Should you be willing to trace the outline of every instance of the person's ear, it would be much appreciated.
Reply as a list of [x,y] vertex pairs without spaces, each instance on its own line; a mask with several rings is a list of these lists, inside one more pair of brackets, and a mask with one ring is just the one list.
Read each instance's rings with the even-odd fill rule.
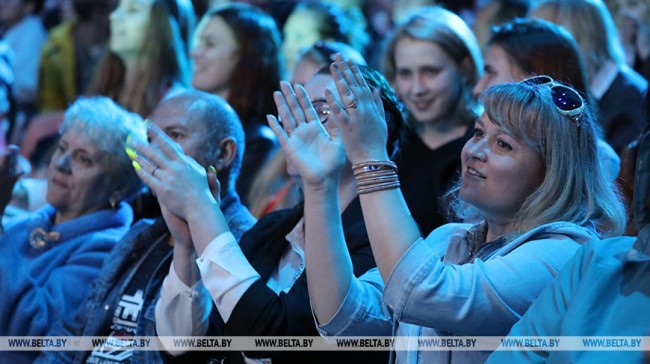
[[235,159],[237,152],[237,146],[233,138],[228,137],[223,139],[219,143],[219,148],[220,152],[218,156],[215,164],[215,168],[219,171],[229,169]]

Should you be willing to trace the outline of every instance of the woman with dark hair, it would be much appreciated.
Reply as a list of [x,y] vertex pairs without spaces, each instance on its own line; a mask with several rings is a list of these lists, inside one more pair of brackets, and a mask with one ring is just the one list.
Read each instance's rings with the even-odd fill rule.
[[246,137],[245,151],[241,172],[237,184],[237,190],[244,203],[248,204],[248,192],[253,179],[257,172],[276,148],[277,142],[273,134],[265,122],[265,115],[276,113],[272,95],[283,76],[284,70],[280,51],[281,37],[273,18],[257,7],[244,4],[230,4],[225,6],[214,8],[205,14],[198,25],[191,54],[194,64],[192,86],[197,89],[221,96],[235,109],[243,124]]
[[341,7],[334,3],[318,2],[299,2],[289,15],[283,27],[282,32],[284,37],[282,48],[288,72],[292,73],[298,57],[302,50],[313,45],[317,41],[329,41],[345,43],[358,51],[363,55],[367,41],[367,35],[364,29],[357,29],[353,20]]
[[643,131],[647,121],[643,105],[648,91],[648,81],[627,65],[623,48],[613,18],[603,0],[544,0],[535,3],[528,17],[547,20],[564,27],[572,34],[584,58],[589,85],[597,104],[598,123],[602,128],[605,140],[619,153]]
[[183,4],[185,0],[121,0],[118,6],[110,15],[111,31],[108,51],[98,66],[94,79],[89,86],[87,94],[98,94],[110,97],[127,109],[144,117],[148,116],[161,99],[177,90],[185,88],[188,83],[189,63],[185,51],[186,43],[182,36],[182,30],[193,26],[194,15],[191,6],[180,6],[176,1]]

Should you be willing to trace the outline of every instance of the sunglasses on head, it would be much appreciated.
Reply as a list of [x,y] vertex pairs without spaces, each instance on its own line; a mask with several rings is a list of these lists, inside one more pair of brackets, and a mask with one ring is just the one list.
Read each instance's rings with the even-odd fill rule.
[[577,91],[572,88],[559,83],[549,76],[543,75],[539,75],[523,80],[519,83],[536,86],[547,86],[551,88],[553,101],[556,108],[561,114],[570,117],[579,127],[579,120],[583,113],[584,113],[585,105],[584,101]]

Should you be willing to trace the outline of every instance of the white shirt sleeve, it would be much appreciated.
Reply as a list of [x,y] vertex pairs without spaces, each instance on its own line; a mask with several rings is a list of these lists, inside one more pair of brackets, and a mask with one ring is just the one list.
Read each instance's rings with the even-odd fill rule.
[[223,320],[227,322],[234,308],[240,299],[248,289],[260,276],[247,260],[234,237],[229,231],[220,235],[210,242],[197,261],[203,283],[213,300]]
[[[163,282],[159,299],[156,304],[155,310],[156,324],[156,328],[158,336],[203,336],[207,333],[209,325],[209,318],[212,308],[212,304],[209,293],[200,280],[191,287],[182,282],[175,271],[173,261],[169,272]],[[173,355],[180,355],[186,351],[175,351],[165,347],[168,352]],[[162,342],[164,347],[164,339]]]

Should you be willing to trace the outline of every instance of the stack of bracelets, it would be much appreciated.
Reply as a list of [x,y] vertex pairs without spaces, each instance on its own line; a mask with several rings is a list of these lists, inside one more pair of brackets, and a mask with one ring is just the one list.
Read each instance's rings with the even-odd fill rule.
[[372,192],[399,188],[400,185],[397,173],[397,165],[391,161],[368,161],[352,165],[353,172],[357,183],[357,191],[359,195]]

